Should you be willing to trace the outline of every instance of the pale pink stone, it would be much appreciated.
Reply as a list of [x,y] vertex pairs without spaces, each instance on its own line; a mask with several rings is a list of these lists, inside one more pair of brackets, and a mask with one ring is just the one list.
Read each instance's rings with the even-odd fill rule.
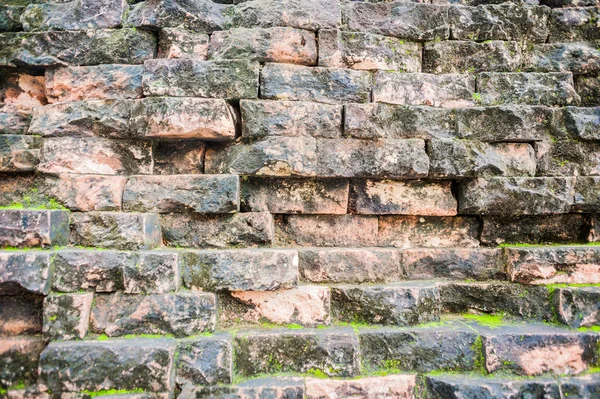
[[343,398],[370,399],[411,399],[415,398],[416,375],[412,374],[402,374],[379,377],[371,377],[352,380],[341,380],[308,378],[306,381],[306,390],[305,394],[307,399],[339,399]]

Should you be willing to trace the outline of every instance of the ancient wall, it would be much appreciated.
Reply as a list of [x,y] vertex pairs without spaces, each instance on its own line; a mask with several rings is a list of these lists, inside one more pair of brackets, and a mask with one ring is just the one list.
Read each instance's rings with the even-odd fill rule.
[[426,2],[319,0],[205,0],[0,0],[0,399],[314,398],[489,399],[600,399],[600,12],[598,0],[507,1],[497,0],[434,0]]

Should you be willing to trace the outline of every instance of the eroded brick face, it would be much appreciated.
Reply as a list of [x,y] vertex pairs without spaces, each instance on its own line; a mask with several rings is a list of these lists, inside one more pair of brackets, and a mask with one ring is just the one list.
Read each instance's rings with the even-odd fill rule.
[[261,0],[0,0],[0,399],[201,399],[319,399],[336,398],[403,399],[600,398],[600,35],[599,0],[437,0],[433,1]]

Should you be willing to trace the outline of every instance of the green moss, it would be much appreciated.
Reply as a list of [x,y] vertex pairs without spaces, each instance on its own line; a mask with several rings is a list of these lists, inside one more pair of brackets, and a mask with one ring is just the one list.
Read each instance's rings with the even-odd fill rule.
[[593,326],[589,327],[582,327],[578,328],[578,331],[585,332],[593,332],[600,333],[600,326]]
[[314,378],[326,379],[330,377],[320,369],[310,368],[306,373],[307,376],[316,377]]
[[119,390],[115,389],[96,391],[88,391],[86,390],[82,391],[82,393],[92,398],[95,397],[107,395],[128,394],[138,393],[142,393],[145,391],[144,390],[140,388],[141,389],[127,390],[123,389]]
[[480,325],[490,328],[498,328],[502,326],[508,324],[503,315],[483,314],[479,315],[469,314],[465,314],[461,316],[467,320],[471,320],[476,322]]
[[106,334],[103,334],[99,335],[96,339],[100,341],[104,341],[109,340],[109,338]]
[[128,339],[149,338],[155,339],[160,338],[170,338],[174,337],[173,334],[128,334],[117,338]]
[[474,92],[476,93],[472,93],[472,98],[475,102],[480,103],[482,102],[482,97],[480,93]]
[[475,341],[471,348],[475,355],[475,368],[481,372],[482,374],[486,374],[485,364],[485,360],[483,348],[483,341],[481,336],[477,336]]

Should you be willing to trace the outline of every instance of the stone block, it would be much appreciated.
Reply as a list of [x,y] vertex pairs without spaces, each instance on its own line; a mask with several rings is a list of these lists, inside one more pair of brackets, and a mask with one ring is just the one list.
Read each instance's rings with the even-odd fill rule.
[[[42,317],[44,296],[40,295],[30,294],[23,292],[18,292],[18,295],[0,295],[0,319],[3,323],[0,323],[0,336],[18,336],[38,334],[42,331],[43,318]],[[11,294],[17,293],[17,291],[12,291]],[[5,291],[2,287],[0,291]]]
[[596,23],[600,15],[600,4],[591,2],[587,4],[577,4],[577,7],[560,9],[553,9],[550,15],[549,23],[550,31],[549,39],[551,42],[564,41],[590,41],[600,39],[600,34],[597,28]]
[[266,397],[271,397],[275,399],[300,399],[304,398],[304,382],[303,378],[297,377],[265,377],[250,379],[237,385],[223,386],[209,386],[205,387],[201,386],[184,385],[180,396],[189,397],[202,397],[207,396],[215,398],[242,397],[246,398],[259,399]]
[[421,180],[405,181],[383,180],[365,180],[363,181],[353,182],[350,195],[350,208],[354,213],[363,214],[393,214],[435,216],[456,216],[457,203],[452,194],[450,182],[429,182]]
[[170,142],[155,142],[153,149],[153,157],[154,161],[153,170],[153,174],[160,175],[193,174],[202,174],[204,171],[204,159],[206,148],[204,143],[194,140],[177,140]]
[[208,59],[209,36],[204,33],[196,32],[180,28],[167,28],[160,29],[159,33],[157,58],[180,58],[191,59],[200,61]]
[[179,256],[181,273],[184,286],[190,289],[199,289],[209,291],[227,290],[232,291],[270,291],[295,287],[298,280],[298,255],[295,250],[279,249],[232,249],[213,251],[209,250],[199,251],[182,251]]
[[575,178],[545,177],[493,177],[491,178],[479,178],[459,186],[458,194],[459,214],[481,214],[506,216],[515,215],[526,215],[568,213],[573,202]]
[[151,249],[161,245],[161,233],[158,215],[149,213],[90,212],[89,212],[87,213],[76,213],[71,216],[71,243],[88,247],[98,247],[124,250]]
[[22,30],[22,25],[20,21],[20,17],[25,9],[25,5],[21,6],[17,4],[13,5],[10,4],[0,5],[0,32],[18,31]]
[[69,212],[62,210],[7,209],[2,209],[0,212],[0,247],[16,247],[20,248],[29,247],[42,247],[63,246],[68,244],[69,228]]
[[349,284],[398,282],[406,277],[401,264],[401,255],[398,250],[385,248],[298,248],[300,273],[302,279],[309,282],[318,284],[327,283],[345,283]]
[[274,231],[272,215],[268,212],[251,212],[247,213],[239,213],[228,215],[206,215],[189,213],[185,214],[166,214],[161,216],[161,224],[166,245],[177,247],[210,248],[245,247],[270,246],[273,242]]
[[192,211],[198,213],[230,213],[239,211],[239,178],[235,175],[166,175],[162,176],[134,176],[130,177],[125,187],[123,198],[123,207],[125,211],[163,213]]
[[594,108],[566,107],[563,112],[564,123],[567,130],[571,135],[579,139],[596,141],[600,140],[600,107]]
[[597,155],[600,153],[600,142],[582,141],[566,136],[568,137],[551,137],[544,141],[536,143],[536,150],[538,161],[537,174],[543,176],[555,176],[559,177],[566,176],[583,176],[600,175],[600,160]]
[[122,267],[124,282],[124,292],[130,294],[148,293],[153,294],[164,294],[176,291],[180,288],[180,277],[178,261],[178,255],[176,252],[156,251],[139,251],[134,256],[133,262],[124,263]]
[[267,63],[261,71],[261,83],[260,92],[261,98],[281,100],[304,101],[312,101],[333,104],[348,102],[355,102],[362,103],[370,101],[371,81],[371,75],[366,71],[359,71],[337,68],[310,67],[287,64],[281,64]]
[[45,295],[49,294],[52,275],[52,260],[53,252],[25,251],[2,251],[0,254],[0,295],[18,295],[23,290],[27,291],[34,294]]
[[80,294],[64,294],[60,295],[52,294],[44,299],[44,315],[43,332],[44,338],[51,340],[62,340],[83,339],[87,335],[91,308],[93,299],[93,293],[84,293]]
[[257,98],[258,92],[259,64],[241,60],[211,61],[199,61],[188,59],[157,59],[144,62],[143,89],[144,96],[153,96],[194,97],[235,99],[248,98]]
[[416,386],[416,375],[412,374],[401,374],[376,377],[366,377],[350,380],[341,380],[309,378],[306,381],[306,391],[305,395],[307,399],[319,399],[331,397],[349,397],[356,396],[368,398],[389,398],[409,399],[414,397],[414,393]]
[[380,216],[379,221],[379,227],[378,246],[390,246],[403,248],[416,247],[442,248],[447,247],[477,247],[479,243],[478,239],[480,227],[480,221],[473,217],[429,217],[407,216]]
[[305,30],[282,27],[273,27],[269,28],[236,28],[225,31],[214,32],[210,37],[209,58],[215,60],[238,59],[245,59],[262,63],[269,62],[305,65],[315,65],[317,61],[317,47],[315,33]]
[[[354,247],[377,246],[377,216],[349,215],[281,215],[275,219],[275,246],[311,246],[324,247],[333,246]],[[360,230],[361,234],[355,234]]]
[[411,279],[423,279],[446,278],[461,280],[470,279],[480,280],[505,279],[502,254],[499,249],[491,248],[482,248],[478,249],[464,248],[414,248],[402,250],[402,266]]
[[160,28],[171,27],[183,28],[196,32],[209,33],[215,30],[223,29],[226,23],[226,19],[224,14],[227,10],[224,5],[198,0],[187,1],[177,0],[151,0],[147,2],[140,2],[133,5],[127,17],[126,26],[133,26],[153,30]]
[[473,73],[489,71],[500,72],[516,72],[521,66],[522,59],[521,48],[518,42],[509,42],[498,40],[493,40],[482,42],[452,40],[439,42],[425,43],[423,51],[423,72],[451,74],[456,73]]
[[128,5],[126,0],[82,0],[80,1],[52,2],[34,3],[27,6],[20,18],[22,24],[25,31],[44,31],[59,30],[72,31],[92,29],[103,29],[120,28],[125,14],[128,10]]
[[194,335],[207,332],[213,332],[216,325],[216,299],[214,295],[209,293],[183,292],[171,294],[130,295],[119,293],[96,296],[92,309],[90,321],[92,331],[105,334],[112,337],[134,334],[169,334],[179,337]]
[[396,70],[406,72],[421,72],[421,48],[420,44],[412,42],[407,43],[400,39],[359,32],[348,32],[335,29],[336,30],[319,30],[319,66],[327,67],[372,70]]
[[451,107],[456,108],[473,106],[475,102],[474,96],[475,90],[475,79],[472,75],[464,74],[445,74],[405,73],[389,71],[377,71],[374,76],[373,97],[374,102],[405,105],[426,105],[438,107]]
[[35,171],[40,161],[40,149],[42,145],[42,141],[40,137],[34,136],[12,135],[0,135],[0,172],[22,172]]
[[0,384],[7,387],[23,383],[32,383],[38,380],[38,363],[42,352],[46,346],[46,342],[40,337],[0,337],[0,362],[3,366],[0,370]]
[[177,373],[176,382],[180,385],[201,385],[208,386],[220,384],[231,384],[233,379],[233,366],[231,337],[227,334],[220,334],[209,337],[198,337],[179,340],[177,345],[179,353],[177,365]]
[[596,106],[600,105],[600,77],[594,76],[574,76],[576,92],[580,95],[581,99],[581,106]]
[[347,181],[327,179],[289,179],[267,178],[253,178],[241,181],[241,202],[243,211],[254,212],[261,212],[266,211],[276,214],[292,214],[296,213],[307,214],[346,214],[349,190]]
[[589,213],[600,212],[600,177],[590,176],[581,176],[576,178],[574,203],[570,210],[577,212],[587,212]]
[[580,43],[558,43],[540,44],[534,45],[525,52],[522,66],[522,70],[536,72],[571,72],[574,74],[587,74],[596,72],[600,70],[600,51],[597,47],[587,43]]
[[73,211],[116,211],[121,210],[123,193],[128,178],[123,176],[82,175],[63,174],[56,176],[48,176],[39,184],[38,189],[43,195],[58,202],[63,206]]
[[573,328],[592,327],[600,325],[600,291],[598,287],[593,287],[567,286],[563,288],[556,288],[552,294],[554,308],[557,314],[557,317],[560,322],[568,325]]

